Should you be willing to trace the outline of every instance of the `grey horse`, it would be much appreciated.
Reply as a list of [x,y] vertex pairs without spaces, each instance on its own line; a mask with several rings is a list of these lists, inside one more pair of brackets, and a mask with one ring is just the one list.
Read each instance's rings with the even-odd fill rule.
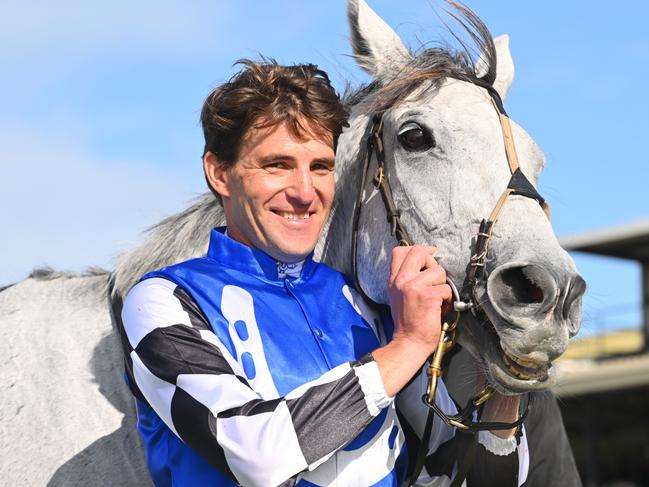
[[[123,382],[119,341],[114,331],[122,297],[145,272],[205,253],[209,228],[224,224],[222,207],[207,193],[189,208],[158,223],[139,247],[118,257],[114,272],[94,270],[82,275],[43,270],[0,292],[0,355],[3,359],[0,407],[2,434],[0,445],[3,479],[8,485],[80,485],[103,483],[114,485],[146,485],[150,483],[135,431],[132,399]],[[467,55],[434,48],[413,56],[391,28],[361,0],[350,0],[348,10],[356,61],[375,79],[370,85],[352,92],[347,99],[352,109],[350,125],[339,141],[336,164],[337,194],[330,221],[315,252],[317,257],[348,274],[352,272],[350,246],[354,204],[358,195],[369,124],[376,109],[382,110],[387,177],[391,179],[395,203],[414,242],[438,247],[437,256],[452,281],[462,286],[479,222],[488,215],[510,177],[498,117],[484,88],[456,78],[476,73],[504,99],[513,78],[513,66],[506,36],[492,40],[483,24],[470,12],[459,9],[483,54],[475,62]],[[459,326],[459,340],[472,363],[450,379],[467,384],[475,377],[474,367],[481,368],[492,386],[508,394],[546,390],[554,381],[552,362],[565,350],[569,338],[578,331],[583,284],[570,257],[561,249],[540,206],[528,198],[513,196],[504,208],[494,232],[485,267],[485,282],[479,294],[485,317],[465,313]],[[376,302],[385,303],[390,250],[396,243],[386,216],[386,209],[370,178],[364,192],[364,208],[358,222],[358,279],[363,290]],[[534,184],[544,164],[543,154],[523,129],[513,123],[513,132],[523,171]],[[571,459],[557,459],[569,476],[564,485],[578,484]],[[546,485],[550,471],[539,470],[539,485]],[[552,452],[544,452],[541,459],[555,458]]]

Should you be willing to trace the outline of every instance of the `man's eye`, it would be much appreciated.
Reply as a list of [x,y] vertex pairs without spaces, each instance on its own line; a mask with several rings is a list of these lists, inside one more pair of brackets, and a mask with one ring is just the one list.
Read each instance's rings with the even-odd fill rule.
[[332,170],[332,167],[326,164],[316,164],[311,167],[312,172],[313,171],[320,172],[328,172]]
[[281,161],[277,161],[275,162],[271,162],[264,165],[265,170],[266,169],[282,169],[286,167],[285,163]]
[[407,123],[401,130],[398,135],[398,140],[405,149],[409,151],[425,151],[435,146],[435,142],[431,134],[425,129],[415,123]]

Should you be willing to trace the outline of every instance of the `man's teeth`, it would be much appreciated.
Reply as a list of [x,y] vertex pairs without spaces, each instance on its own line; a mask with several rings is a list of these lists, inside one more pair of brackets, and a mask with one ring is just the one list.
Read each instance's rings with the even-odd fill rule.
[[309,213],[296,213],[282,212],[278,212],[278,214],[284,218],[291,220],[294,220],[305,219],[309,218]]

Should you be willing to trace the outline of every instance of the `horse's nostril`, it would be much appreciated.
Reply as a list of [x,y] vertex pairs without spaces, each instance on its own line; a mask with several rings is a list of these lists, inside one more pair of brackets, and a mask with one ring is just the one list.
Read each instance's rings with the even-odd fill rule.
[[571,282],[564,301],[562,312],[563,317],[569,320],[575,327],[574,334],[578,329],[581,312],[581,298],[586,289],[586,282],[578,274]]
[[500,290],[503,294],[503,298],[507,301],[514,303],[527,304],[543,302],[544,298],[543,290],[537,284],[539,281],[538,268],[534,266],[524,266],[511,268],[505,270],[499,274],[502,286]]

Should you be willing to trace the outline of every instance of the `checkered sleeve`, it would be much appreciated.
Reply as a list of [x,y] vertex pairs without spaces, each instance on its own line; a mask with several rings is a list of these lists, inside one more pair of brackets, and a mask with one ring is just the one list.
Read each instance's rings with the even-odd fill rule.
[[371,360],[345,363],[280,398],[264,400],[250,387],[240,366],[212,331],[205,317],[188,293],[172,282],[161,278],[151,278],[138,283],[125,299],[122,315],[125,351],[135,386],[158,415],[176,435],[218,469],[242,485],[278,485],[290,480],[303,471],[315,468],[356,437],[391,400],[385,393],[376,363]]

